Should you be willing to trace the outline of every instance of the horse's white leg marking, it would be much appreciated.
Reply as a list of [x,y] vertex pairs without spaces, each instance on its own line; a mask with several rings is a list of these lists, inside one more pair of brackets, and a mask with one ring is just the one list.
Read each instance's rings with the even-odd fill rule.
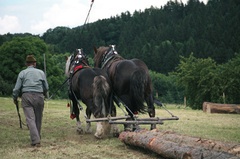
[[97,122],[97,124],[96,133],[94,134],[96,138],[100,138],[99,139],[103,138],[104,133],[103,124],[102,122]]
[[81,121],[77,121],[77,132],[81,134],[83,133],[83,129],[81,125]]
[[92,133],[91,124],[91,122],[87,122],[86,125],[86,133]]

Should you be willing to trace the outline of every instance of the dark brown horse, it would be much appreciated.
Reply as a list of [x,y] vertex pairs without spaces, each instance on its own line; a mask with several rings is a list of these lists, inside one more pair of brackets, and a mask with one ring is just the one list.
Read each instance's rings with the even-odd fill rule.
[[[150,117],[155,117],[155,113],[154,102],[152,92],[152,85],[150,77],[148,68],[144,62],[138,59],[133,59],[129,60],[122,57],[117,53],[113,45],[107,47],[102,46],[98,48],[94,48],[95,55],[94,56],[94,63],[95,67],[101,68],[107,71],[109,77],[113,88],[115,97],[119,98],[127,107],[127,111],[130,116],[134,119],[134,114],[137,114],[138,112],[143,113],[148,112]],[[129,125],[125,125],[125,130],[133,130]],[[151,129],[157,128],[155,124],[152,124]],[[144,104],[145,101],[147,104],[147,108]],[[118,102],[120,100],[114,100]]]
[[[116,111],[115,107],[111,107],[111,112],[109,111],[110,106],[113,105],[111,98],[111,90],[110,81],[105,71],[98,68],[91,68],[89,65],[88,60],[86,56],[81,49],[76,49],[76,52],[67,59],[65,72],[69,79],[69,97],[72,102],[72,118],[76,117],[77,123],[78,129],[77,127],[78,132],[82,133],[83,131],[79,117],[80,113],[79,108],[82,108],[78,100],[79,98],[86,106],[86,115],[89,120],[92,113],[96,118],[103,117],[107,117],[109,113],[112,116],[116,116]],[[95,134],[96,138],[102,138],[104,134],[104,129],[101,122],[97,122],[97,130]],[[89,133],[91,132],[91,123],[87,122],[86,132]],[[113,133],[118,133],[117,127],[115,128]]]

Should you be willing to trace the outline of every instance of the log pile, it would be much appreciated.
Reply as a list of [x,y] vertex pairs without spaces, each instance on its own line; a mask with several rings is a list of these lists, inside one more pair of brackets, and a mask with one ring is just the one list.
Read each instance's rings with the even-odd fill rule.
[[204,102],[202,108],[203,108],[203,112],[212,113],[221,113],[236,114],[240,114],[240,105],[234,104],[224,104],[214,103],[208,102]]
[[143,130],[132,132],[124,132],[120,133],[119,138],[125,144],[144,148],[152,151],[158,154],[162,157],[172,159],[211,159],[215,158],[220,159],[240,159],[240,144],[236,145],[237,144],[229,144],[216,141],[181,135],[173,132],[163,131],[159,131],[155,129],[151,131],[147,130]]

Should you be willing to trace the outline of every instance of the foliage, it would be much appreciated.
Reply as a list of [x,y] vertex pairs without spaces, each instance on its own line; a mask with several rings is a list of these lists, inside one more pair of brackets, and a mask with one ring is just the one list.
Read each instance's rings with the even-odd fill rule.
[[182,104],[184,95],[183,94],[183,89],[181,86],[177,85],[177,79],[175,75],[171,74],[167,76],[163,74],[158,73],[153,71],[150,71],[150,76],[152,80],[154,90],[154,96],[159,99],[162,101],[160,102],[169,103],[175,103]]
[[[64,66],[63,61],[65,62],[64,57],[61,61],[58,56],[49,53],[48,48],[46,43],[38,37],[30,36],[26,36],[24,37],[15,37],[10,41],[5,42],[0,47],[0,61],[2,61],[0,64],[1,71],[0,74],[0,82],[2,87],[0,94],[3,95],[11,95],[14,86],[19,72],[27,67],[23,64],[25,64],[25,59],[28,54],[32,54],[36,57],[37,61],[37,68],[46,71],[46,72],[50,88],[50,93],[52,89],[56,89],[64,79],[64,74],[63,69],[59,65]],[[44,68],[44,54],[46,61],[46,70]],[[63,56],[63,54],[60,55]]]
[[[36,57],[38,62],[37,63],[39,68],[43,69],[43,56],[42,58],[43,53],[45,53],[47,49],[46,45],[42,39],[30,36],[26,36],[28,37],[16,37],[14,38],[10,41],[4,43],[0,48],[0,61],[2,61],[0,64],[1,71],[0,75],[3,80],[4,78],[4,81],[6,85],[6,87],[11,87],[13,88],[15,81],[16,83],[17,76],[20,71],[25,68],[24,63],[25,63],[25,59],[28,54],[32,54]],[[9,93],[13,90],[1,90],[1,94],[5,95],[6,94],[11,94]]]
[[[192,105],[193,109],[201,109],[201,101],[208,100],[215,102],[239,103],[238,89],[239,87],[239,57],[234,54],[240,52],[240,3],[236,0],[224,1],[226,0],[209,0],[206,5],[198,0],[189,0],[186,5],[177,0],[175,1],[170,1],[164,6],[160,8],[151,7],[141,11],[136,11],[132,14],[128,11],[112,17],[74,28],[62,27],[57,27],[53,29],[48,29],[41,37],[28,34],[12,34],[0,35],[0,58],[1,62],[0,85],[1,88],[0,95],[10,95],[17,76],[18,72],[24,68],[24,59],[27,54],[32,53],[36,54],[38,61],[38,67],[43,70],[43,54],[46,53],[47,70],[47,74],[50,85],[50,92],[54,93],[65,79],[64,74],[64,68],[65,62],[63,56],[74,51],[77,48],[83,48],[89,59],[92,67],[93,49],[94,46],[98,47],[103,45],[116,44],[118,53],[125,58],[138,58],[143,60],[149,67],[153,79],[154,89],[154,94],[158,93],[160,99],[165,102],[181,103],[183,96],[183,88],[187,97],[188,105]],[[55,97],[66,97],[66,86],[64,90],[58,91]],[[170,73],[176,71],[178,74]],[[194,52],[194,57],[190,54]]]
[[71,52],[77,48],[84,48],[84,51],[91,56],[93,55],[93,46],[116,44],[118,52],[125,58],[138,58],[144,60],[151,70],[165,74],[174,70],[179,63],[179,56],[188,57],[193,51],[196,58],[206,58],[211,57],[218,64],[224,63],[233,58],[235,53],[240,51],[240,46],[238,45],[240,41],[240,28],[238,27],[240,23],[240,3],[235,0],[226,1],[222,0],[217,1],[212,0],[205,4],[196,0],[189,0],[185,6],[181,1],[170,1],[164,6],[160,8],[151,7],[142,11],[135,11],[132,15],[128,11],[114,17],[107,19],[99,20],[93,23],[71,29],[66,27],[57,27],[46,31],[41,38],[48,44],[54,45],[54,51],[60,53]]
[[231,103],[240,103],[240,97],[239,99],[240,89],[239,91],[240,85],[240,53],[239,53],[235,56],[237,57],[230,60],[230,61],[222,65],[217,69],[219,88],[221,89],[221,93],[224,95],[222,99],[222,102]]
[[178,67],[177,66],[176,74],[178,77],[178,83],[184,87],[185,91],[185,95],[187,98],[188,103],[186,103],[194,109],[201,109],[201,104],[205,101],[212,101],[211,98],[211,87],[214,82],[214,80],[213,82],[215,76],[214,71],[216,69],[216,65],[214,61],[210,58],[206,59],[198,59],[193,56],[193,54],[192,54],[187,58],[181,57],[180,63]]
[[47,79],[49,83],[50,89],[50,96],[52,96],[54,98],[68,98],[67,91],[67,84],[63,85],[63,83],[67,78],[65,75],[65,69],[66,57],[69,56],[69,53],[64,53],[66,54],[52,54],[49,58],[47,62]]
[[182,57],[179,65],[174,73],[177,76],[178,84],[184,87],[185,93],[186,98],[187,96],[187,103],[191,108],[196,109],[202,109],[202,103],[206,101],[212,102],[229,103],[240,103],[238,96],[240,92],[239,88],[240,84],[239,71],[240,57],[239,55],[225,64],[221,65],[217,65],[215,61],[210,58],[204,59],[198,58],[198,59],[191,54],[188,58]]

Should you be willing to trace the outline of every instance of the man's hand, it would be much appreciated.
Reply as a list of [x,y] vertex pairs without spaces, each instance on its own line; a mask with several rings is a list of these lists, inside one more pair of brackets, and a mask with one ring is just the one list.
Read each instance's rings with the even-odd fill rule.
[[16,105],[18,102],[18,100],[17,99],[13,99],[14,104]]

